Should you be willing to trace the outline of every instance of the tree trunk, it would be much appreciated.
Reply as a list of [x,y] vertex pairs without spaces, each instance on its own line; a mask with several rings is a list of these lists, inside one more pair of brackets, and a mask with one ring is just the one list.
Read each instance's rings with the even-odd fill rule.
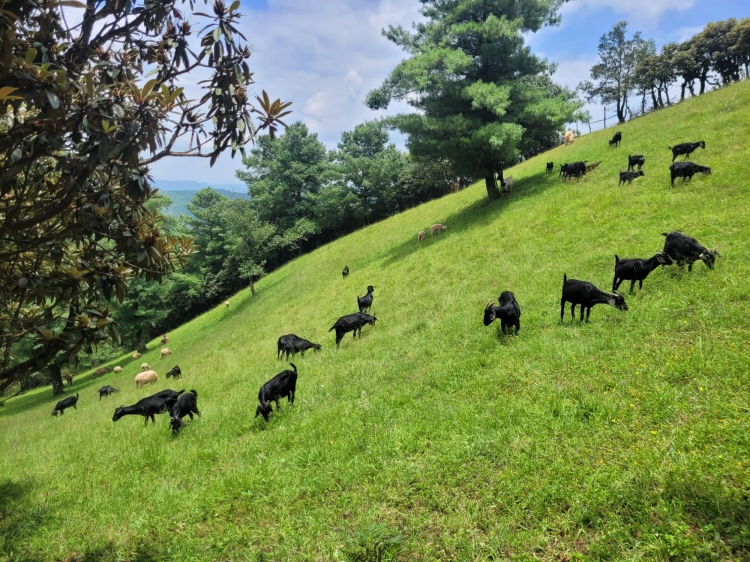
[[654,109],[661,108],[664,106],[661,93],[661,88],[658,88],[657,92],[659,96],[655,95],[655,93],[653,89],[652,90],[652,100]]
[[58,396],[64,392],[60,366],[56,363],[51,363],[48,365],[48,369],[52,385],[53,392],[53,396]]
[[685,97],[685,92],[687,84],[687,82],[683,82],[683,83],[681,86],[681,95],[680,100],[681,102],[684,101]]
[[625,123],[626,120],[624,111],[625,109],[625,101],[623,100],[621,105],[621,103],[619,99],[617,102],[617,112],[618,122],[621,123]]
[[[486,187],[488,198],[490,202],[500,197],[500,191],[498,190],[497,183],[494,176],[494,173],[490,172],[485,178]],[[500,173],[501,182],[502,180],[502,170]]]
[[258,295],[257,294],[254,284],[254,279],[251,278],[249,283],[251,291],[251,295],[254,296]]

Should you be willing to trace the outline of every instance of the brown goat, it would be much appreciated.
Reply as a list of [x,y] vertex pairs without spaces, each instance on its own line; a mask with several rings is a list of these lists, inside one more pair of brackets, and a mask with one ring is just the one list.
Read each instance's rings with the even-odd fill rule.
[[430,227],[431,236],[432,236],[437,232],[445,230],[446,232],[448,229],[448,227],[441,224],[435,224]]

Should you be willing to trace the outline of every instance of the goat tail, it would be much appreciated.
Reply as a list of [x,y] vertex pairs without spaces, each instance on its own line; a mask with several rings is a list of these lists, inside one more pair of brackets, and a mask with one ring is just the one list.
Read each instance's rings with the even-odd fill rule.
[[565,272],[564,275],[564,285],[567,281],[567,276]]
[[615,255],[615,263],[617,264],[620,260],[618,255],[616,253]]
[[295,373],[296,375],[297,373],[297,368],[295,364],[290,362],[289,364],[292,366]]
[[329,332],[335,329],[336,327],[335,323],[328,331]]
[[666,237],[670,234],[668,233],[663,233],[665,232],[661,233],[662,236]]
[[673,148],[674,147],[668,146],[668,149],[672,150]]
[[198,396],[198,394],[196,390],[192,389],[189,392],[195,395],[196,399]]
[[79,396],[79,393],[76,393],[76,398],[80,397]]

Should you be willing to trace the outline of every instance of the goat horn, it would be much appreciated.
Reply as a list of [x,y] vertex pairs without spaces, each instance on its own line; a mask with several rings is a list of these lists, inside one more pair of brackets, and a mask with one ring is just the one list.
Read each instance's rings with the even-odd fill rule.
[[492,300],[490,298],[487,303],[485,307],[485,311],[486,310],[490,308],[492,304]]

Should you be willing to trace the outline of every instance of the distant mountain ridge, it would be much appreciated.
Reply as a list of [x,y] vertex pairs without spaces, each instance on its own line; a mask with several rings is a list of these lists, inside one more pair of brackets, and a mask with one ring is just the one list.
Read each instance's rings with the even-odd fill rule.
[[[189,216],[193,215],[187,210],[187,205],[195,195],[196,191],[192,190],[188,190],[170,191],[164,190],[160,193],[172,200],[172,204],[164,211],[166,215],[177,216],[184,214]],[[250,196],[245,193],[239,193],[230,191],[223,189],[213,188],[218,192],[225,197],[232,199],[242,199],[249,200]]]
[[219,184],[189,180],[166,180],[154,178],[153,186],[164,192],[175,191],[198,191],[206,187],[211,187],[218,190],[230,191],[237,193],[247,193],[247,186],[241,183],[235,184]]

